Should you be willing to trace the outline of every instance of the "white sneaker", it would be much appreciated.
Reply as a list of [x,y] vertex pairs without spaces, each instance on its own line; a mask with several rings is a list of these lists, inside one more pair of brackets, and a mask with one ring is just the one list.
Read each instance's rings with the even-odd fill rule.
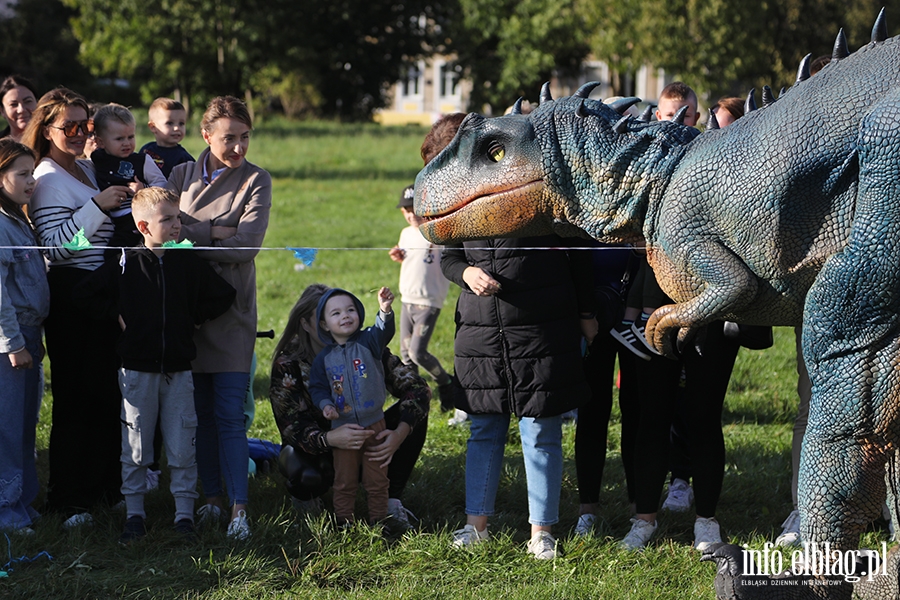
[[721,543],[722,541],[719,525],[715,518],[707,518],[697,517],[694,527],[694,541],[693,548],[702,552],[715,543]]
[[554,537],[547,531],[540,530],[533,535],[527,546],[527,551],[537,559],[546,560],[553,559],[558,556],[557,547],[557,543]]
[[657,529],[657,521],[651,523],[635,517],[631,519],[632,526],[629,532],[619,544],[620,548],[631,550],[642,550]]
[[798,509],[794,509],[789,515],[782,525],[783,529],[782,533],[776,538],[775,546],[798,546],[801,544],[800,531],[800,517]]
[[223,519],[223,512],[221,508],[212,504],[205,504],[197,510],[197,524],[201,526],[217,525]]
[[389,498],[388,501],[388,514],[407,526],[411,528],[413,522],[419,522],[415,515],[404,506],[399,499]]
[[479,532],[472,524],[466,524],[463,528],[453,532],[453,538],[452,547],[459,548],[470,547],[483,542],[489,539],[489,533],[487,529]]
[[237,516],[232,519],[227,530],[227,537],[237,540],[245,540],[249,538],[251,534],[249,526],[249,521],[245,511],[240,509]]
[[594,527],[597,518],[596,515],[590,514],[589,513],[580,515],[577,523],[572,534],[579,537],[593,537]]
[[662,510],[666,510],[674,512],[685,512],[689,511],[694,499],[694,494],[692,489],[688,482],[679,478],[675,478],[673,482],[669,485],[667,497],[662,506]]
[[145,478],[146,484],[146,489],[148,492],[152,490],[157,489],[159,485],[159,479],[161,474],[161,470],[155,470],[148,468],[146,472]]
[[464,423],[468,420],[468,415],[466,412],[459,409],[455,409],[454,416],[448,419],[448,426],[452,426],[451,427],[460,425]]
[[70,529],[76,527],[88,525],[88,526],[93,525],[93,518],[91,514],[87,512],[78,513],[70,517],[63,522],[63,528]]

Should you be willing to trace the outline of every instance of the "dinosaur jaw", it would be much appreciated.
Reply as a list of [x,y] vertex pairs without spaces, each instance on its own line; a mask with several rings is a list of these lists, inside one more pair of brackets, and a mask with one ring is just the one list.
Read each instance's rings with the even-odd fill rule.
[[541,200],[544,189],[544,182],[539,179],[511,189],[468,199],[450,211],[436,216],[424,216],[426,221],[419,229],[425,237],[434,243],[441,244],[477,239],[504,237],[533,230],[535,234],[548,232],[540,227]]

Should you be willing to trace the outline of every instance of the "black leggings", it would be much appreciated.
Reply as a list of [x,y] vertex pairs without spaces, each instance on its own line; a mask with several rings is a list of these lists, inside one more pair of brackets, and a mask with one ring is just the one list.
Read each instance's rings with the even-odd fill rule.
[[721,419],[722,408],[730,377],[739,348],[738,344],[723,337],[723,322],[713,322],[707,328],[701,356],[691,347],[685,350],[682,360],[676,361],[654,355],[650,361],[636,361],[639,386],[640,416],[634,465],[637,512],[643,514],[657,513],[663,485],[670,467],[669,453],[670,431],[675,406],[674,395],[683,365],[686,379],[684,415],[689,443],[697,516],[709,518],[714,516],[724,480],[725,450]]
[[604,331],[598,334],[584,360],[585,374],[592,392],[590,401],[578,409],[575,444],[575,458],[580,504],[594,504],[599,502],[602,478],[605,466],[608,426],[613,400],[613,379],[616,356],[618,352],[621,377],[621,386],[619,392],[619,404],[621,415],[621,453],[624,466],[627,494],[629,503],[634,501],[634,452],[639,414],[638,390],[635,375],[635,355]]
[[[331,453],[318,455],[308,454],[299,448],[286,445],[282,448],[279,465],[280,470],[287,479],[286,485],[291,495],[301,500],[308,500],[323,495],[333,485],[334,473]],[[388,467],[389,487],[389,498],[401,499],[404,490],[425,442],[427,431],[427,416],[411,432],[396,451]],[[384,411],[387,429],[396,429],[400,422],[399,402]]]

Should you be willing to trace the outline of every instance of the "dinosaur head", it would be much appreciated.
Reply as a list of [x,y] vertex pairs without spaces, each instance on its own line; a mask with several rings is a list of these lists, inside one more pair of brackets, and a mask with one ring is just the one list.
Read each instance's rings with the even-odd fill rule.
[[524,115],[510,115],[491,119],[472,113],[465,118],[452,142],[421,171],[416,180],[415,212],[427,221],[420,228],[424,235],[437,243],[508,236],[513,234],[536,235],[550,233],[550,229],[540,218],[544,186],[541,152],[530,119]]
[[502,237],[517,237],[557,233],[564,236],[585,235],[609,242],[640,240],[642,223],[655,190],[660,190],[679,153],[670,149],[692,139],[698,131],[673,122],[651,123],[618,114],[639,99],[633,98],[613,107],[587,97],[597,84],[586,84],[572,96],[553,101],[545,91],[537,108],[528,115],[512,114],[492,119],[470,113],[461,124],[453,141],[416,176],[415,211],[427,221],[420,228],[425,237],[436,243]]

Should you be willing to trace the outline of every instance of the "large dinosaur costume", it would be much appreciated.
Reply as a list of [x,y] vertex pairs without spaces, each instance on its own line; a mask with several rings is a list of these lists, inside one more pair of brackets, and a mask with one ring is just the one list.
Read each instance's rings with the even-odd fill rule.
[[[514,114],[491,119],[469,114],[452,143],[417,176],[415,209],[428,220],[421,231],[435,243],[507,236],[584,233],[606,243],[646,240],[648,259],[664,291],[678,303],[658,309],[648,322],[647,337],[664,354],[672,355],[709,322],[722,319],[750,324],[804,326],[803,349],[814,388],[802,456],[800,476],[801,535],[805,541],[830,542],[832,549],[853,550],[866,523],[878,516],[886,494],[885,465],[894,466],[900,434],[900,181],[900,38],[888,38],[881,14],[868,44],[850,55],[842,31],[836,39],[832,62],[812,78],[805,58],[796,84],[775,100],[765,89],[762,107],[725,129],[700,132],[676,122],[650,122],[626,116],[587,96],[596,84],[587,84],[571,97],[553,100],[544,86],[539,106],[529,115]],[[721,546],[704,558],[718,561],[717,590],[722,598],[850,598],[851,587],[838,577],[831,585],[767,586],[749,585],[737,546]],[[898,567],[895,553],[888,564],[889,576],[857,587],[857,592],[878,598],[896,596]]]

